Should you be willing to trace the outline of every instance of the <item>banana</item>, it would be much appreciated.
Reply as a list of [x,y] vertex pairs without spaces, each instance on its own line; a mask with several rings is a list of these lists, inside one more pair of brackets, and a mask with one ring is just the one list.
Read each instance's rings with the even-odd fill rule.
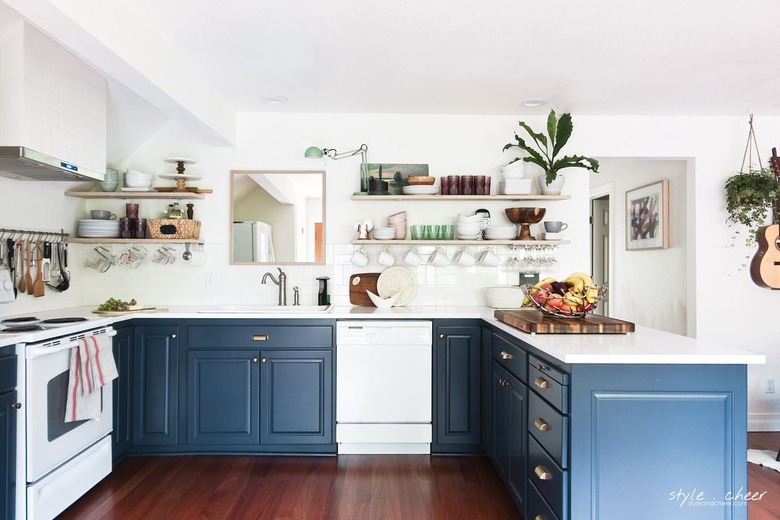
[[586,301],[590,303],[594,303],[598,298],[598,289],[594,287],[589,287],[585,296]]
[[581,279],[585,287],[595,287],[594,281],[591,276],[585,273],[579,272],[570,274],[568,278],[577,278]]
[[580,278],[578,278],[571,276],[565,280],[565,283],[571,287],[571,291],[580,296],[583,292],[585,287],[584,281]]
[[583,305],[583,301],[584,301],[582,297],[571,292],[573,291],[568,291],[564,297],[568,304],[572,304],[573,303],[579,306]]
[[534,285],[535,289],[539,287],[543,284],[550,284],[556,281],[557,280],[553,277],[548,277],[541,280]]

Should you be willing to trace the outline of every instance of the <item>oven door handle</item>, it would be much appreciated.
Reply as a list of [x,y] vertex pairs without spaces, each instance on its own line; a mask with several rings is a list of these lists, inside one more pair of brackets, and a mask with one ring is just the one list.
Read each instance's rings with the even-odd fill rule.
[[[44,356],[53,354],[76,347],[80,344],[77,340],[54,347],[35,347],[28,350],[27,355],[27,359],[33,359]],[[104,333],[111,337],[115,336],[117,333],[115,329],[111,329]]]

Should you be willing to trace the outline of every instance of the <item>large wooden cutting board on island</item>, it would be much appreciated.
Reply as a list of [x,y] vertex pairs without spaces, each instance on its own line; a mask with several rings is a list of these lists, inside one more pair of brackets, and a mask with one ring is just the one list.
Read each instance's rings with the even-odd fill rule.
[[583,318],[559,318],[547,316],[540,311],[533,309],[522,309],[520,310],[494,310],[494,317],[504,323],[527,333],[552,334],[624,334],[634,332],[636,327],[634,323],[604,316],[589,314]]

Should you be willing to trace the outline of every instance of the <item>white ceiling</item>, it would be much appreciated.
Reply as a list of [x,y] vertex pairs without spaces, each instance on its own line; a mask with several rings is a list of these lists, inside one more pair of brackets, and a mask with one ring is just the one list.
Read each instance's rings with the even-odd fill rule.
[[[137,71],[145,71],[141,59],[158,75],[169,71],[171,81],[186,86],[207,85],[237,111],[393,113],[512,114],[544,112],[550,107],[579,114],[618,115],[743,115],[751,111],[764,115],[780,115],[780,49],[774,0],[656,0],[652,1],[598,0],[527,2],[516,0],[291,0],[274,2],[258,0],[134,0],[130,3],[100,0],[34,0],[42,10],[59,9]],[[534,110],[523,107],[522,100],[537,97],[549,100],[548,106]],[[265,95],[283,95],[290,102],[273,106],[262,101]],[[7,4],[19,6],[26,0],[4,0]],[[154,81],[157,87],[168,91],[162,81]]]

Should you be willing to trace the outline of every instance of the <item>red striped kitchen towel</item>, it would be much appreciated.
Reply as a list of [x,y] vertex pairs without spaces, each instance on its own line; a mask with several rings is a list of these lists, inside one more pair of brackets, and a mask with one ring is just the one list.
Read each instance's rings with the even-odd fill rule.
[[78,340],[78,347],[71,349],[70,369],[68,391],[65,415],[65,422],[70,422],[101,417],[101,395],[100,388],[119,376],[117,371],[112,352],[112,340],[106,333]]

